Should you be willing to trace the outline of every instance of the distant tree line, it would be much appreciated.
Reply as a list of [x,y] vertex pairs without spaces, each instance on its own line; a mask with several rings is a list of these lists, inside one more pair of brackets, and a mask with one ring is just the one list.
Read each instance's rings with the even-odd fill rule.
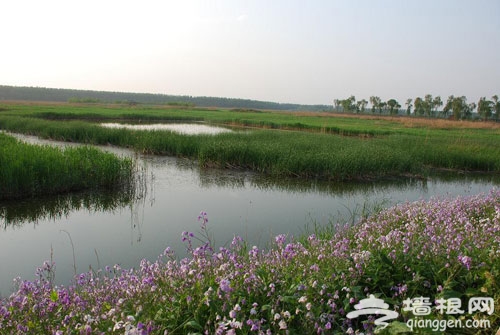
[[68,98],[68,102],[73,103],[100,103],[101,101],[100,99],[90,98],[81,98],[73,97],[69,99]]
[[244,99],[217,97],[201,97],[158,94],[100,91],[64,89],[60,89],[37,87],[23,87],[0,85],[0,100],[42,101],[53,102],[92,103],[116,103],[133,105],[142,104],[168,105],[178,107],[212,107],[257,110],[264,109],[290,111],[306,110],[313,111],[331,111],[349,113],[365,113],[391,115],[402,115],[428,117],[452,118],[456,120],[479,118],[483,120],[500,120],[500,102],[497,94],[488,99],[482,96],[478,102],[468,103],[465,96],[449,96],[445,104],[439,95],[434,97],[430,94],[420,97],[406,99],[404,108],[395,98],[384,101],[379,96],[371,96],[368,100],[362,99],[357,101],[354,95],[344,99],[335,99],[333,105],[312,105],[281,103]]
[[42,101],[53,102],[95,103],[124,103],[132,105],[141,104],[162,104],[181,107],[192,107],[196,106],[201,107],[236,108],[245,109],[265,109],[291,111],[303,110],[320,111],[332,111],[332,105],[309,105],[271,102],[246,99],[241,99],[217,97],[201,97],[158,94],[117,92],[64,89],[60,89],[37,87],[27,87],[5,86],[0,85],[0,100]]
[[[445,104],[442,100],[440,96],[433,97],[430,93],[422,97],[410,98],[406,100],[404,110],[398,100],[392,99],[383,102],[379,96],[371,96],[368,101],[364,99],[357,101],[354,95],[344,99],[334,99],[334,111],[338,112],[353,113],[366,113],[392,115],[405,115],[412,116],[451,118],[457,120],[461,120],[477,118],[484,120],[494,120],[498,121],[500,118],[500,102],[497,94],[492,96],[490,101],[485,97],[481,97],[477,103],[474,102],[468,103],[466,96],[458,96],[450,95]],[[368,103],[371,103],[371,109],[367,109]]]

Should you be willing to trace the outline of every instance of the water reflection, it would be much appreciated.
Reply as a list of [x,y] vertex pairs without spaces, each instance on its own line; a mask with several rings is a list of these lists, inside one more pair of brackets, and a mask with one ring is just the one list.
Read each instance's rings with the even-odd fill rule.
[[18,227],[26,223],[36,224],[41,221],[48,221],[59,220],[66,217],[72,212],[83,209],[93,212],[112,211],[129,206],[131,202],[137,200],[132,192],[121,192],[108,193],[88,192],[31,199],[12,201],[0,203],[0,222],[4,230],[11,227]]
[[[444,184],[461,186],[466,189],[472,185],[500,185],[500,176],[473,174],[459,176],[448,173],[437,174],[428,178],[414,178],[383,180],[368,182],[330,182],[318,180],[305,180],[293,178],[276,178],[248,171],[208,169],[200,169],[195,161],[179,158],[151,156],[142,156],[137,162],[135,187],[112,192],[87,192],[30,199],[0,202],[0,223],[4,230],[29,223],[36,224],[41,221],[53,221],[68,217],[71,212],[85,210],[92,213],[103,212],[112,212],[118,209],[130,209],[132,229],[140,226],[144,213],[139,213],[141,208],[154,206],[156,199],[155,186],[165,184],[165,167],[170,167],[174,173],[168,176],[187,186],[197,183],[199,188],[206,189],[232,190],[238,192],[249,190],[265,192],[279,192],[288,196],[295,195],[317,194],[323,196],[344,198],[361,194],[367,199],[374,194],[383,195],[379,200],[384,201],[384,194],[388,196],[395,193],[409,194],[418,190],[419,194],[429,193],[429,185]],[[195,174],[197,178],[185,178],[186,174],[191,177]]]
[[231,130],[226,128],[194,123],[166,123],[144,124],[135,124],[113,123],[101,123],[101,126],[108,128],[120,128],[133,130],[156,131],[166,130],[175,132],[186,135],[214,135],[222,133],[231,132]]
[[[104,147],[102,149],[137,159],[139,192],[135,194],[120,193],[104,194],[88,193],[5,203],[0,203],[0,260],[0,296],[9,294],[13,277],[33,278],[34,270],[53,255],[57,265],[56,281],[61,284],[70,283],[76,267],[78,272],[87,271],[90,266],[94,269],[107,265],[120,264],[126,268],[137,267],[142,258],[153,260],[169,245],[182,258],[185,247],[180,240],[182,231],[199,231],[196,219],[200,211],[207,211],[210,219],[208,226],[214,237],[215,244],[221,246],[230,243],[235,234],[241,236],[251,245],[266,247],[276,234],[300,235],[308,223],[325,225],[341,216],[354,220],[354,216],[371,204],[391,205],[398,202],[426,199],[436,195],[447,197],[485,192],[500,184],[498,176],[474,175],[459,176],[437,175],[425,180],[412,179],[357,183],[307,181],[296,179],[271,178],[249,171],[200,169],[196,161],[158,156],[136,156],[133,152],[113,147]],[[40,143],[36,139],[28,138],[33,143]],[[71,257],[74,250],[75,260]]]
[[[396,178],[390,178],[373,181],[350,182],[317,180],[306,180],[298,178],[278,178],[257,173],[228,170],[198,169],[200,184],[201,187],[235,188],[234,189],[249,187],[264,191],[275,190],[288,193],[288,194],[295,193],[299,194],[304,193],[315,193],[333,196],[345,196],[360,193],[378,193],[391,192],[396,190],[403,191],[409,191],[418,189],[421,193],[427,193],[431,184],[442,183],[466,186],[472,184],[483,184],[500,185],[500,176],[480,173],[461,174],[459,175],[448,172],[435,172],[426,178],[418,177]],[[192,166],[181,164],[177,167],[187,169],[192,168]]]

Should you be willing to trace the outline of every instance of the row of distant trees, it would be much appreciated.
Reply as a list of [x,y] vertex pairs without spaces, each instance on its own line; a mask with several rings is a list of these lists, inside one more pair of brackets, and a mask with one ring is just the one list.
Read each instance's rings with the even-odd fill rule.
[[21,87],[0,85],[0,100],[48,101],[55,102],[96,103],[100,102],[105,103],[113,103],[118,102],[132,105],[137,104],[162,104],[178,106],[194,107],[192,106],[203,107],[238,108],[243,109],[265,109],[290,111],[301,110],[324,111],[331,111],[332,105],[306,105],[287,103],[280,103],[247,99],[242,99],[218,97],[191,96],[122,92],[97,91],[89,90],[60,89],[37,87]]
[[[338,112],[357,113],[374,113],[393,115],[408,115],[432,117],[452,118],[456,120],[470,119],[479,117],[483,120],[499,120],[500,116],[500,102],[497,94],[492,96],[490,101],[485,97],[481,97],[477,103],[474,102],[468,103],[466,96],[458,96],[450,95],[444,104],[440,96],[433,97],[430,93],[422,97],[410,98],[405,101],[405,108],[395,99],[390,99],[384,102],[379,96],[371,96],[368,101],[364,99],[356,101],[355,95],[345,99],[334,99],[334,110]],[[367,107],[370,103],[370,108]]]

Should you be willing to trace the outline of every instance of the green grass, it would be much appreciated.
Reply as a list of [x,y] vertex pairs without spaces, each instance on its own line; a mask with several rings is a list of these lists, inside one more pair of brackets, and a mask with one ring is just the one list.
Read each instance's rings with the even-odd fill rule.
[[[4,110],[0,115],[0,129],[32,134],[48,138],[94,144],[111,144],[131,148],[141,152],[196,158],[202,166],[214,166],[226,168],[246,168],[277,176],[290,176],[339,180],[383,178],[410,174],[425,175],[434,169],[468,170],[500,173],[500,128],[484,128],[457,122],[450,122],[440,126],[426,125],[407,125],[398,119],[390,118],[371,119],[351,117],[333,117],[320,114],[299,114],[272,112],[184,109],[169,109],[153,107],[77,106],[63,105],[5,105]],[[226,133],[215,136],[187,136],[164,131],[135,131],[120,129],[104,129],[95,123],[104,120],[121,120],[147,122],[181,120],[200,120],[211,123],[259,127],[247,132]]]
[[126,120],[161,121],[207,121],[215,123],[254,127],[262,127],[272,129],[286,129],[309,130],[347,135],[368,135],[387,134],[395,131],[398,126],[396,122],[365,122],[355,118],[329,118],[319,115],[313,116],[279,112],[272,112],[248,110],[184,109],[167,108],[155,106],[128,107],[120,106],[70,105],[10,105],[6,108],[13,114],[47,119],[56,120],[69,120],[74,119],[95,121],[96,120]]
[[7,199],[29,197],[40,195],[55,194],[99,188],[106,189],[115,189],[131,183],[133,176],[133,162],[128,159],[121,159],[111,154],[89,147],[82,147],[61,149],[47,146],[30,145],[19,141],[5,134],[0,134],[0,199]]

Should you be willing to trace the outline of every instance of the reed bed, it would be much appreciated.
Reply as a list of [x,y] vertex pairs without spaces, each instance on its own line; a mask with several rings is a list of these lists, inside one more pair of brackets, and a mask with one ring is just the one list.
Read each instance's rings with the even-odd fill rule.
[[89,147],[81,147],[61,149],[55,147],[32,145],[21,142],[5,134],[0,134],[0,199],[7,199],[38,196],[39,195],[55,194],[92,189],[114,189],[130,185],[133,179],[133,162],[128,159],[121,159],[111,154]]
[[405,134],[395,134],[387,137],[363,138],[293,131],[276,131],[256,130],[249,133],[231,133],[214,136],[206,135],[182,135],[166,131],[135,131],[123,129],[106,129],[98,125],[81,121],[52,121],[35,119],[15,118],[10,121],[0,118],[0,127],[13,131],[18,131],[53,139],[94,144],[110,144],[132,148],[140,152],[193,158],[198,160],[200,166],[230,168],[245,168],[277,176],[289,176],[338,180],[383,178],[411,174],[426,175],[430,169],[452,169],[496,172],[500,172],[500,145],[485,140],[468,138],[451,138],[445,134],[439,137],[413,136]]
[[[438,169],[500,173],[500,144],[497,139],[500,133],[498,128],[478,127],[464,128],[462,123],[447,121],[436,127],[426,126],[420,122],[417,126],[407,126],[395,118],[380,118],[330,117],[309,114],[216,110],[182,110],[154,108],[97,107],[73,106],[15,106],[0,114],[0,128],[54,139],[95,144],[110,144],[131,148],[141,152],[187,157],[195,159],[204,167],[245,168],[273,175],[337,180],[370,179],[409,175],[426,176],[431,170]],[[182,120],[203,120],[220,124],[228,124],[253,127],[247,132],[236,132],[214,136],[191,136],[162,131],[135,131],[123,129],[105,129],[92,122],[106,120],[124,120],[140,122]],[[452,124],[460,124],[460,127],[450,128]]]

